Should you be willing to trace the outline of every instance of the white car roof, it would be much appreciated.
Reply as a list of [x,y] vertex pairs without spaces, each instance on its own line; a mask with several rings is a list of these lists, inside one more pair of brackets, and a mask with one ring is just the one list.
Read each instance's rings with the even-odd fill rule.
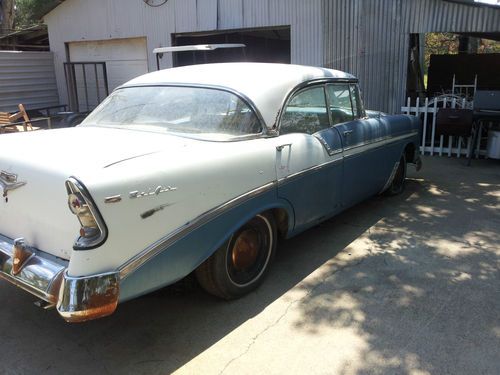
[[122,87],[138,85],[173,84],[188,84],[224,87],[242,94],[252,101],[260,112],[267,126],[272,127],[285,98],[291,90],[301,83],[312,80],[329,78],[336,79],[355,79],[354,75],[335,70],[318,67],[305,66],[286,64],[260,63],[221,63],[219,64],[212,64],[194,65],[157,71],[140,76],[126,83]]

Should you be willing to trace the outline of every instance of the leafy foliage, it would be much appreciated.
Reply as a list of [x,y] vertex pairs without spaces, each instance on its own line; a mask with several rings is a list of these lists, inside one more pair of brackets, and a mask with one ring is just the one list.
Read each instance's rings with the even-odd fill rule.
[[433,54],[457,54],[459,45],[459,37],[457,34],[447,33],[428,33],[425,37],[425,66],[428,67],[430,62],[430,56]]
[[[457,54],[459,50],[459,35],[451,33],[428,33],[425,37],[425,68],[428,68],[430,61],[430,56],[433,54]],[[500,42],[498,41],[483,39],[479,39],[477,46],[477,53],[500,53]]]
[[500,42],[498,41],[488,40],[483,38],[480,42],[478,49],[478,53],[500,53]]
[[24,28],[32,26],[41,23],[40,19],[46,11],[50,10],[54,5],[60,2],[59,0],[15,0],[16,14],[16,18],[15,20],[16,28]]

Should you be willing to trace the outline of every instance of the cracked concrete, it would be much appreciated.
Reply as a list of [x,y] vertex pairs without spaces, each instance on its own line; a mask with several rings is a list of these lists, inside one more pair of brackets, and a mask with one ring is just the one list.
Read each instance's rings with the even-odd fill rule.
[[238,301],[223,302],[206,295],[191,280],[122,305],[112,317],[79,325],[67,325],[53,311],[43,311],[32,306],[30,296],[5,283],[0,283],[0,374],[81,374],[85,373],[134,374],[261,374],[443,374],[500,374],[500,195],[500,162],[491,160],[474,161],[471,168],[464,167],[464,160],[433,157],[424,159],[424,170],[418,173],[411,171],[405,193],[394,198],[375,197],[308,231],[296,238],[281,243],[272,271],[264,284],[257,291]]
[[[313,293],[320,286],[324,283],[333,275],[342,271],[343,269],[360,265],[363,262],[364,258],[353,264],[345,265],[336,270],[332,271],[323,278],[311,288],[305,288],[306,294],[296,299],[292,299],[287,305],[283,313],[277,318],[275,322],[267,326],[255,336],[251,340],[250,344],[246,347],[245,351],[236,357],[228,361],[220,373],[221,374],[225,373],[232,363],[240,359],[247,354],[258,339],[262,335],[279,324],[282,319],[286,316],[293,305],[298,303],[302,301]],[[369,254],[372,249],[368,249]]]

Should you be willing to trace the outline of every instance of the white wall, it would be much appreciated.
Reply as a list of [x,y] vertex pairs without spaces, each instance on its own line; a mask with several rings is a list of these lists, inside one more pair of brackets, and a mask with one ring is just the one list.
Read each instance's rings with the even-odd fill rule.
[[[50,45],[54,55],[57,80],[61,102],[66,104],[67,98],[63,64],[66,60],[65,43],[69,42],[141,37],[147,37],[148,59],[149,70],[156,70],[156,60],[151,51],[158,46],[171,46],[171,33],[190,32],[291,25],[291,63],[319,66],[323,65],[323,29],[322,0],[170,0],[164,5],[156,8],[150,7],[140,0],[67,0],[44,17],[48,26]],[[171,55],[164,57],[166,67],[171,67]]]

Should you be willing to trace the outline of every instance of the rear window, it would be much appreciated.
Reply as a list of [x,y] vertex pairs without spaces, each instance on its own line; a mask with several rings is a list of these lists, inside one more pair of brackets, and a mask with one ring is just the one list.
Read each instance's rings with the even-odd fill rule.
[[186,134],[213,136],[242,136],[262,133],[262,126],[258,118],[250,106],[235,94],[223,90],[208,88],[169,86],[157,86],[155,87],[132,87],[120,89],[114,92],[86,118],[82,125],[92,125],[118,127]]

